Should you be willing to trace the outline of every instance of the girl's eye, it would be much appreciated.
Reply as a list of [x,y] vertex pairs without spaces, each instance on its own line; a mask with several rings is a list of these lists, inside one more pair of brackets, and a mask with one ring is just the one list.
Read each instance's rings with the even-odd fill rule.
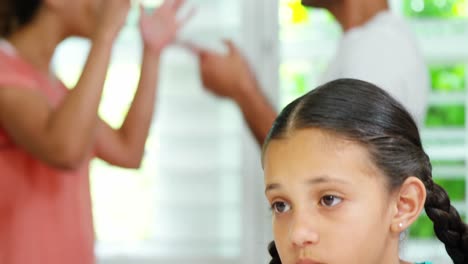
[[291,209],[291,207],[288,203],[280,201],[276,202],[274,202],[271,207],[274,212],[278,214],[282,214],[285,213]]
[[342,198],[340,198],[336,196],[332,195],[326,195],[322,197],[320,201],[321,205],[327,207],[332,207],[337,205],[342,202]]

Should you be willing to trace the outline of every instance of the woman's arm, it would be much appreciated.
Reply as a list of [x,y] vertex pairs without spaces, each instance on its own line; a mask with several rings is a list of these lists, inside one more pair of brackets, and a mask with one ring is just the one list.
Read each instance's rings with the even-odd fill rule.
[[130,168],[135,168],[139,167],[143,156],[146,139],[148,135],[152,119],[155,106],[159,64],[159,54],[152,54],[148,52],[144,52],[139,84],[132,103],[125,119],[120,129],[114,130],[104,122],[100,120],[96,145],[97,156],[102,159],[114,165]]
[[98,117],[97,113],[114,40],[125,21],[130,5],[129,0],[114,0],[108,1],[102,16],[93,39],[89,55],[81,76],[75,88],[70,91],[58,107],[54,109],[50,106],[47,99],[38,92],[18,87],[1,87],[0,92],[0,123],[17,144],[23,147],[39,159],[54,166],[68,169],[72,169],[79,165],[88,154],[95,140]]
[[181,0],[170,1],[166,0],[162,5],[151,14],[147,14],[141,8],[140,29],[144,45],[144,48],[140,78],[136,93],[128,113],[120,129],[114,130],[102,121],[99,127],[97,142],[97,156],[102,159],[114,165],[131,168],[136,168],[140,166],[143,157],[145,144],[149,131],[153,115],[156,98],[156,94],[160,56],[165,47],[175,40],[177,32],[189,17],[183,20],[178,20],[175,16],[185,1]]

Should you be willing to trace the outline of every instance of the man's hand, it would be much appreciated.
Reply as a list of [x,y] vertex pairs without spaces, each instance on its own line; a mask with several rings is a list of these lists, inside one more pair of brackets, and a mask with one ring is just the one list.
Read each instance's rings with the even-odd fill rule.
[[235,45],[230,41],[224,41],[228,48],[228,54],[221,54],[198,47],[192,44],[184,44],[187,46],[198,55],[201,79],[204,86],[207,90],[218,96],[229,98],[238,102],[248,93],[251,92],[249,89],[257,88],[256,80],[247,61]]

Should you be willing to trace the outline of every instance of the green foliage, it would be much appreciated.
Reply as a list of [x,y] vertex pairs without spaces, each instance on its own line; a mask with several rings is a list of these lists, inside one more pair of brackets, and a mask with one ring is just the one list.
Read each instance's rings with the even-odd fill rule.
[[403,12],[406,16],[412,17],[429,18],[459,18],[468,17],[468,0],[402,0],[402,4]]
[[456,65],[435,65],[430,67],[429,72],[430,70],[431,83],[433,91],[441,92],[462,91],[466,91],[466,74],[465,65],[461,64]]

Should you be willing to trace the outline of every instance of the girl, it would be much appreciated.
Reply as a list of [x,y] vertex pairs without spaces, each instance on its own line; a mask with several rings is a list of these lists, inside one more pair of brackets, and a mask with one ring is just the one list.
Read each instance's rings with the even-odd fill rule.
[[312,91],[288,105],[277,118],[265,142],[262,159],[266,187],[265,193],[273,211],[274,240],[268,248],[272,257],[270,264],[339,264],[348,263],[381,264],[410,263],[399,259],[400,235],[417,219],[423,208],[433,222],[436,235],[444,243],[448,253],[456,264],[468,263],[468,230],[457,212],[451,205],[446,192],[432,181],[430,161],[422,147],[417,127],[410,115],[401,105],[384,91],[369,83],[351,79],[341,79],[326,84]]
[[[0,45],[0,263],[5,264],[74,264],[91,264],[95,262],[93,251],[94,243],[88,173],[89,160],[94,156],[118,166],[136,169],[140,165],[154,109],[160,55],[174,39],[183,22],[175,17],[184,0],[167,0],[151,14],[141,13],[139,24],[143,46],[143,53],[140,80],[133,102],[122,126],[115,130],[101,120],[97,114],[113,44],[125,21],[130,8],[130,0],[3,0],[0,7],[0,32],[4,38]],[[91,49],[81,76],[75,88],[70,91],[56,78],[50,66],[52,57],[59,43],[71,36],[85,37],[91,41]]]

